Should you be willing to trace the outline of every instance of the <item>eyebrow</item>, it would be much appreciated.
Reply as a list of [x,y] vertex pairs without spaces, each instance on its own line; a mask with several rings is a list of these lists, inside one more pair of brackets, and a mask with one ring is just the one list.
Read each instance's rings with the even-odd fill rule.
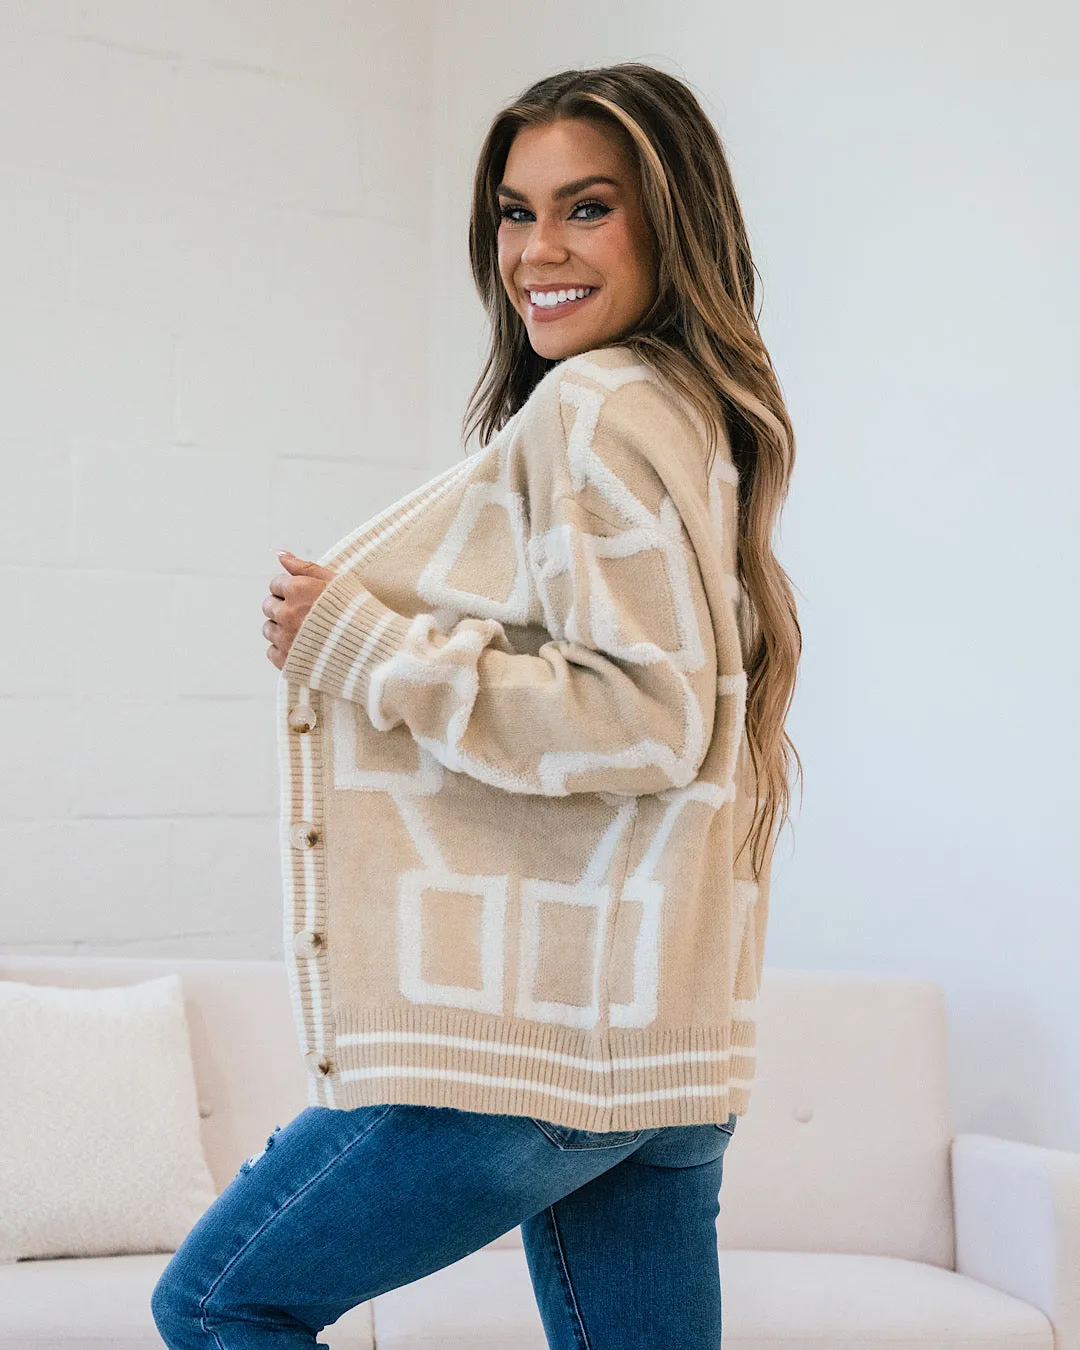
[[[601,183],[617,188],[621,186],[616,179],[602,175],[592,175],[569,182],[554,191],[553,197],[558,200],[571,196],[594,184]],[[503,182],[496,189],[496,193],[519,201],[528,201],[527,195],[512,188]]]

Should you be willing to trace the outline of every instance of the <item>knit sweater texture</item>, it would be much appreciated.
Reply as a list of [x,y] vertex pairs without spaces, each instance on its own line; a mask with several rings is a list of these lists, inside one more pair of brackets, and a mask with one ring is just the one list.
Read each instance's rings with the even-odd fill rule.
[[755,1068],[755,1015],[763,964],[772,846],[755,876],[750,842],[734,856],[752,821],[757,792],[746,742],[745,598],[736,577],[738,475],[723,436],[708,476],[703,423],[688,403],[627,347],[613,344],[559,361],[491,441],[360,525],[318,560],[336,573],[303,620],[280,673],[278,699],[285,955],[310,1104],[342,1109],[381,1103],[414,1103],[529,1116],[598,1132],[723,1121],[746,1112]]

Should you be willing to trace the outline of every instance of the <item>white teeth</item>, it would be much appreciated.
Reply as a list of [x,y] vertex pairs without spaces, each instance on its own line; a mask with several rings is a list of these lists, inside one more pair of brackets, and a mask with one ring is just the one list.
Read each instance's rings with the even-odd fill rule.
[[576,289],[546,292],[530,291],[529,296],[533,304],[539,307],[550,307],[566,301],[582,298],[591,292],[593,288],[585,287]]

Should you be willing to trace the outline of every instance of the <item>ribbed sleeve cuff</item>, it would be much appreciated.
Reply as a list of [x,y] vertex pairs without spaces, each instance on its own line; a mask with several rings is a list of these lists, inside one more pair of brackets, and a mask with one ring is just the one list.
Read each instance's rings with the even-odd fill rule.
[[383,605],[361,582],[354,571],[338,572],[326,586],[302,622],[281,671],[290,680],[327,693],[366,704],[372,669],[402,648],[412,620]]

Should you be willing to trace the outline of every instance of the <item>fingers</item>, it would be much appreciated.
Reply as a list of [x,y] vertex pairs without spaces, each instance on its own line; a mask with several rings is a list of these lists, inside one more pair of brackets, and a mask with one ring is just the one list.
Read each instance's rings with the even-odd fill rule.
[[284,630],[276,619],[286,600],[286,585],[290,579],[289,573],[282,573],[273,577],[269,584],[269,593],[262,602],[261,612],[268,617],[261,629],[262,635],[269,645],[266,653],[267,657],[276,668],[281,669],[284,662],[284,655],[279,646]]
[[279,606],[287,597],[286,587],[290,577],[288,573],[282,573],[273,577],[269,584],[269,593],[262,603],[261,608],[263,613],[272,619],[276,619]]
[[[269,584],[269,593],[262,602],[261,609],[268,621],[262,625],[262,635],[268,643],[267,657],[278,670],[283,668],[294,634],[292,617],[287,628],[280,621],[285,615],[291,592],[295,608],[301,620],[323,588],[336,573],[306,560],[300,559],[286,552],[278,554],[287,570],[273,577]],[[312,587],[311,597],[307,598]]]
[[288,648],[282,646],[282,637],[283,631],[279,625],[271,619],[264,623],[261,630],[262,635],[269,645],[266,654],[271,663],[279,670],[283,667]]

